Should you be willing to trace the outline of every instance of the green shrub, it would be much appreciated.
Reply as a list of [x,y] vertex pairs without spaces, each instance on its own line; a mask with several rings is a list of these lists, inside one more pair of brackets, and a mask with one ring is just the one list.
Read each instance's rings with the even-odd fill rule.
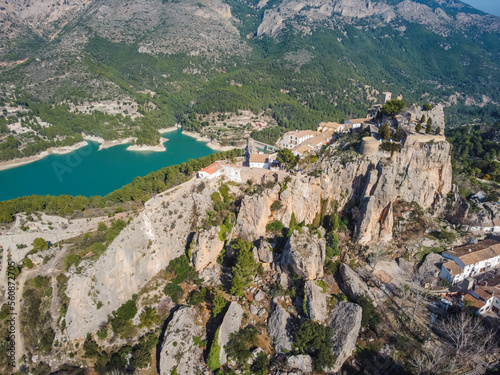
[[64,262],[65,264],[66,271],[68,271],[71,267],[73,265],[76,267],[78,267],[80,260],[80,256],[79,256],[76,254],[68,254],[66,257]]
[[221,293],[217,292],[215,292],[213,300],[213,304],[212,313],[215,318],[225,307],[227,303],[226,299],[224,297]]
[[170,283],[165,286],[164,291],[165,295],[170,296],[172,300],[175,304],[178,304],[183,295],[183,291],[181,287],[178,284],[174,283]]
[[189,299],[189,304],[195,306],[205,301],[205,299],[207,291],[205,287],[202,287],[201,289],[193,291]]
[[250,358],[252,354],[250,348],[258,344],[258,331],[253,325],[249,325],[235,333],[233,333],[229,336],[229,340],[225,347],[227,357],[232,359],[236,361],[237,363],[242,364]]
[[283,223],[281,221],[277,220],[273,220],[273,221],[267,224],[266,229],[269,232],[277,232],[281,231],[285,228]]
[[252,251],[253,244],[240,238],[233,242],[232,246],[236,254],[236,260],[235,264],[232,268],[232,279],[231,294],[238,296],[243,296],[243,292],[252,282],[257,270],[257,264]]
[[272,203],[271,207],[271,211],[277,211],[281,209],[282,207],[282,202],[280,200],[276,200]]
[[175,274],[176,277],[172,279],[172,282],[176,284],[180,284],[187,279],[195,281],[198,279],[198,274],[195,270],[189,263],[189,258],[185,255],[181,255],[181,256],[170,261],[166,271],[171,274]]
[[145,327],[149,329],[158,323],[159,319],[156,308],[153,308],[149,306],[146,306],[140,316],[140,321],[139,328],[141,328]]
[[315,370],[320,371],[325,368],[332,367],[335,362],[335,358],[331,350],[331,346],[332,328],[311,320],[305,320],[296,332],[293,345],[296,351],[300,354],[307,354],[312,357]]
[[369,298],[364,295],[361,295],[356,298],[356,303],[362,307],[362,319],[361,323],[362,327],[369,327],[373,329],[380,322],[381,318],[379,314],[376,311],[375,307],[373,303]]
[[115,316],[123,320],[133,319],[137,313],[137,309],[136,302],[137,297],[135,294],[132,299],[126,302],[117,310]]
[[219,369],[221,365],[220,362],[220,349],[221,349],[218,343],[219,331],[220,327],[217,330],[211,346],[207,361],[207,365],[210,369],[214,371]]

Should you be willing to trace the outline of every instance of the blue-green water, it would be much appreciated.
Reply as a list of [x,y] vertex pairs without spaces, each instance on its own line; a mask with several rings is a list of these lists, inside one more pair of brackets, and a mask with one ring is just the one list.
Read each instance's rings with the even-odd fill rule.
[[63,194],[88,196],[97,195],[105,195],[131,182],[135,177],[144,175],[170,165],[177,164],[208,155],[215,152],[205,144],[183,134],[179,131],[165,133],[164,137],[169,140],[165,142],[166,152],[138,152],[126,151],[127,145],[120,145],[99,151],[99,142],[89,142],[87,146],[64,155],[50,155],[36,162],[5,170],[0,171],[0,201],[28,195],[59,195]]

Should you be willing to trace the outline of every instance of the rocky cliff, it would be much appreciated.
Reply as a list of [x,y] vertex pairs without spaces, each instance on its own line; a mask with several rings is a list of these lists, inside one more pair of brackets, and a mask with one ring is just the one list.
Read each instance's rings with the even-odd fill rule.
[[[443,197],[451,190],[451,179],[450,146],[447,142],[425,143],[416,142],[410,146],[405,146],[400,153],[389,154],[381,151],[370,158],[356,154],[344,152],[323,158],[310,168],[324,171],[319,177],[300,175],[293,178],[284,190],[277,185],[258,194],[244,196],[237,217],[233,237],[240,236],[252,241],[266,236],[266,225],[272,220],[281,220],[287,227],[293,212],[298,222],[312,223],[319,213],[323,202],[338,201],[339,209],[350,210],[352,217],[357,217],[356,238],[359,243],[366,244],[371,242],[390,241],[392,237],[393,216],[392,207],[396,201],[415,202],[423,208],[442,208]],[[168,265],[169,261],[185,253],[188,247],[191,229],[201,225],[202,220],[212,201],[210,195],[217,187],[217,182],[212,182],[199,194],[192,184],[184,185],[155,200],[128,225],[113,242],[97,262],[85,261],[79,270],[71,269],[67,292],[70,301],[66,317],[68,339],[84,337],[87,332],[95,332],[108,315],[140,290],[151,278]],[[322,277],[325,254],[325,241],[317,235],[310,234],[304,228],[292,236],[282,255],[281,264],[285,267],[291,266],[300,275],[310,280]],[[217,258],[222,247],[215,228],[210,236],[203,231],[194,236],[193,256],[196,267],[200,270]],[[271,213],[270,205],[280,198],[283,208]],[[105,302],[101,308],[97,309],[98,301]]]
[[[337,201],[340,209],[350,210],[353,218],[357,218],[356,235],[358,242],[364,244],[374,241],[388,241],[392,239],[393,216],[392,207],[396,201],[415,202],[425,209],[434,208],[441,209],[443,199],[450,190],[452,174],[451,165],[450,146],[446,141],[423,143],[418,141],[404,147],[401,152],[392,154],[380,151],[370,158],[353,153],[349,154],[343,153],[333,157],[324,158],[316,167],[323,172],[320,177],[299,175],[292,179],[285,190],[279,195],[279,186],[267,190],[260,196],[256,195],[244,197],[237,220],[236,229],[238,234],[250,240],[265,236],[267,223],[272,220],[279,220],[287,227],[293,212],[298,222],[312,223],[320,211],[322,200]],[[282,207],[279,211],[271,213],[270,204],[281,197]]]
[[[310,27],[319,22],[335,24],[340,21],[348,22],[355,19],[372,18],[380,24],[388,24],[392,22],[393,27],[402,20],[423,25],[435,32],[446,36],[452,30],[463,30],[470,29],[473,25],[483,31],[500,31],[500,22],[495,16],[486,16],[472,12],[470,7],[458,1],[441,2],[442,7],[435,8],[417,1],[406,0],[391,4],[381,1],[359,0],[307,0],[303,1],[285,0],[275,7],[265,11],[262,21],[258,28],[257,36],[266,35],[276,36],[285,26],[287,22],[299,28]],[[297,16],[300,16],[300,21],[297,21]]]
[[[96,332],[101,323],[107,321],[108,314],[115,310],[128,300],[161,270],[166,268],[171,260],[185,253],[192,225],[200,225],[202,217],[197,215],[197,211],[204,212],[208,209],[211,193],[217,188],[215,185],[207,186],[203,192],[198,193],[193,187],[194,182],[190,181],[146,203],[146,207],[116,238],[97,261],[82,261],[79,269],[70,268],[67,294],[70,300],[66,316],[67,334],[70,340],[83,337],[89,332]],[[102,302],[102,307],[98,308],[98,302]]]

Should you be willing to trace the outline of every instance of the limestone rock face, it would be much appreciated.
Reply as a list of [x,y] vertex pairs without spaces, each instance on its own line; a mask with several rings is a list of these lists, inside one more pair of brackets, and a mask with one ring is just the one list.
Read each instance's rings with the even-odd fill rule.
[[326,293],[323,293],[323,289],[317,285],[316,281],[309,280],[305,282],[304,290],[305,294],[306,302],[307,313],[310,319],[316,321],[323,322],[327,319],[327,314]]
[[290,265],[299,276],[309,280],[314,280],[323,276],[323,266],[325,261],[326,251],[326,242],[324,238],[319,239],[316,235],[310,234],[306,226],[299,231],[294,231],[283,251],[282,265],[286,269]]
[[348,265],[342,263],[339,268],[341,277],[341,281],[340,286],[345,295],[349,298],[354,300],[359,296],[364,295],[374,301],[375,297],[366,284]]
[[274,344],[276,352],[281,353],[292,349],[292,341],[289,335],[288,330],[290,323],[291,318],[290,315],[280,304],[276,303],[273,311],[268,320],[267,330],[272,343]]
[[333,369],[333,373],[339,371],[344,362],[350,357],[355,348],[357,338],[361,327],[362,309],[358,304],[342,301],[335,307],[330,316],[328,324],[333,329],[332,342],[332,352],[337,358]]
[[264,240],[260,242],[258,249],[258,256],[260,261],[264,263],[272,263],[273,261],[273,254],[271,250],[272,249],[269,243],[268,242]]
[[207,370],[203,358],[203,349],[199,346],[195,345],[193,341],[193,336],[198,336],[203,340],[205,337],[205,329],[196,323],[196,312],[194,307],[188,307],[184,306],[175,312],[171,321],[163,337],[163,344],[161,348],[159,365],[160,371],[160,375],[170,375],[172,371],[176,368],[178,374],[195,374],[201,371]]
[[392,203],[397,199],[409,202],[416,202],[421,206],[427,208],[433,206],[437,198],[445,196],[451,189],[451,170],[450,145],[446,142],[439,142],[434,144],[420,143],[409,146],[405,146],[405,150],[396,154],[389,160],[379,161],[375,168],[370,168],[367,177],[369,181],[367,185],[362,198],[364,202],[357,226],[358,242],[363,244],[374,240],[389,241],[392,237]]
[[355,198],[361,203],[356,207],[358,219],[356,226],[356,238],[359,243],[387,242],[392,239],[393,217],[393,204],[398,200],[417,203],[424,209],[432,207],[438,212],[444,208],[444,198],[451,189],[451,166],[450,145],[441,137],[434,136],[434,143],[427,143],[429,138],[412,136],[399,153],[391,154],[376,150],[372,156],[368,157],[354,153],[326,159],[318,166],[324,173],[319,177],[305,176],[292,178],[287,187],[280,195],[283,207],[272,216],[270,206],[278,197],[279,190],[275,187],[264,191],[262,196],[245,197],[238,215],[235,230],[238,235],[252,241],[265,236],[267,222],[273,219],[280,220],[286,227],[289,223],[293,212],[298,222],[312,223],[320,209],[322,200],[337,200],[340,210],[344,209],[347,202]]
[[302,374],[312,373],[313,368],[312,364],[312,360],[310,356],[308,355],[296,355],[288,358],[287,362],[287,366],[295,370],[300,370]]
[[439,280],[439,276],[440,268],[437,266],[440,264],[446,262],[446,259],[440,255],[435,253],[429,253],[425,258],[418,270],[418,272],[423,284],[428,284],[431,286],[436,286]]
[[[168,195],[158,196],[147,203],[145,210],[140,213],[122,230],[96,262],[89,260],[80,261],[81,273],[70,272],[66,294],[70,300],[66,314],[67,332],[68,339],[72,340],[85,337],[88,332],[97,332],[101,323],[108,320],[108,316],[136,293],[156,274],[167,267],[171,260],[183,255],[191,225],[195,220],[197,225],[201,224],[202,217],[198,217],[196,211],[205,212],[210,208],[211,200],[210,195],[219,187],[210,183],[201,193],[191,193],[192,184],[188,182],[175,188]],[[98,301],[102,301],[102,308],[97,309]],[[182,212],[182,216],[168,212]],[[88,293],[93,289],[97,293]]]
[[220,240],[218,233],[220,232],[220,227],[211,227],[209,230],[203,229],[197,231],[193,239],[192,255],[193,265],[197,271],[201,271],[211,264],[216,262],[217,258],[224,246],[224,242]]
[[426,121],[431,117],[433,121],[433,129],[440,127],[442,134],[445,128],[445,123],[444,108],[442,104],[437,104],[431,109],[433,110],[427,111],[423,110],[421,106],[412,105],[407,109],[407,113],[411,115],[411,119],[416,119],[420,120],[423,114],[425,115]]
[[227,356],[225,351],[224,346],[228,343],[230,334],[234,333],[238,331],[240,327],[244,312],[243,308],[236,302],[231,302],[231,303],[225,315],[222,323],[219,329],[218,343],[221,349],[220,352],[220,362],[223,366],[227,361]]
[[268,223],[271,212],[270,206],[278,197],[279,186],[271,190],[264,195],[245,196],[242,201],[240,209],[234,230],[241,237],[247,240],[252,241],[260,237],[264,237],[266,233],[266,227]]

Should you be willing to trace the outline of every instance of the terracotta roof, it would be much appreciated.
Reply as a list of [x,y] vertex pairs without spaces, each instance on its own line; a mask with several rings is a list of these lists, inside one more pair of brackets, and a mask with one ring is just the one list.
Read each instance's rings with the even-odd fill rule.
[[485,303],[471,295],[472,294],[465,294],[463,298],[464,301],[468,301],[472,304],[471,305],[479,309],[483,307],[485,304]]
[[249,160],[252,163],[264,163],[269,162],[269,155],[265,154],[251,154]]
[[470,254],[469,249],[471,249],[471,252],[474,252],[485,249],[491,246],[495,245],[500,244],[500,241],[489,239],[481,241],[477,242],[479,243],[465,245],[455,248],[454,249],[445,251],[445,253],[458,257],[462,256],[463,255]]
[[215,162],[200,170],[200,172],[204,172],[209,174],[213,174],[222,168],[222,167],[220,162]]
[[314,148],[308,144],[303,143],[303,144],[297,146],[292,149],[293,152],[296,152],[302,155],[303,154],[312,150]]
[[200,170],[200,172],[205,172],[209,174],[213,174],[225,166],[231,166],[231,165],[226,163],[220,162],[215,162]]
[[287,135],[293,135],[299,137],[297,138],[301,138],[308,135],[314,136],[318,132],[311,130],[304,130],[300,131],[290,131],[284,134]]
[[343,126],[343,124],[340,124],[336,122],[323,122],[319,124],[320,129],[321,128],[329,128],[335,130],[336,130],[341,126]]
[[485,301],[487,301],[492,297],[494,292],[495,292],[496,295],[500,296],[499,292],[500,290],[497,288],[486,286],[482,286],[474,290],[474,294],[475,292],[479,297]]
[[500,244],[498,244],[488,248],[474,252],[471,252],[465,255],[460,256],[459,258],[465,265],[469,265],[477,263],[481,261],[496,257],[500,255]]
[[449,271],[452,276],[455,276],[461,274],[463,271],[458,265],[455,261],[450,261],[443,264],[443,266]]
[[367,118],[357,118],[355,119],[351,119],[346,121],[346,122],[349,121],[354,124],[355,123],[360,123],[367,122],[371,119]]

